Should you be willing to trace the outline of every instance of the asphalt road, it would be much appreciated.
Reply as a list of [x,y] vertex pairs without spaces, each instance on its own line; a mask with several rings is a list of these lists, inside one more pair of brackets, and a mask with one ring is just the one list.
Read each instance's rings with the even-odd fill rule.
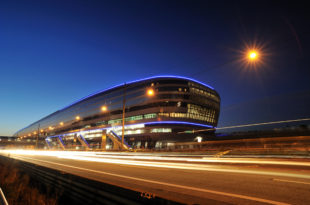
[[59,170],[91,179],[131,189],[142,192],[150,193],[154,196],[158,196],[172,200],[189,204],[310,204],[310,159],[305,159],[231,158],[213,158],[208,156],[198,155],[171,155],[136,153],[106,153],[84,152],[53,152],[0,151],[2,155]]

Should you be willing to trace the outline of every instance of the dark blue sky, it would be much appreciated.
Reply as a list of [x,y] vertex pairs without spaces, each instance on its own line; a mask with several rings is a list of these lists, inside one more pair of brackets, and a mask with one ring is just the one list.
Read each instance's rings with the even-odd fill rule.
[[[171,74],[191,77],[209,84],[218,91],[222,99],[219,127],[247,123],[310,117],[310,83],[309,50],[310,18],[305,6],[300,3],[288,4],[277,2],[245,2],[215,1],[218,3],[209,3],[203,1],[83,1],[10,1],[0,2],[0,135],[11,135],[17,130],[89,94],[108,87],[125,82],[155,75]],[[238,60],[246,44],[250,45],[255,42],[262,47],[263,59],[264,63],[253,69],[244,67]]]

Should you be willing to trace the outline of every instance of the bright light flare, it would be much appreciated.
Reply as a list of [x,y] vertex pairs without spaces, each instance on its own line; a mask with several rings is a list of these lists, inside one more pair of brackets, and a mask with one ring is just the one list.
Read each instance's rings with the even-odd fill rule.
[[106,112],[107,110],[107,106],[102,106],[101,109],[102,112]]
[[250,51],[248,56],[249,56],[250,61],[251,60],[253,60],[257,59],[258,55],[256,51]]
[[243,51],[242,55],[244,56],[240,59],[242,59],[242,63],[244,67],[257,68],[261,66],[264,62],[263,63],[263,58],[262,53],[263,53],[261,48],[258,48],[254,46],[250,46],[252,47],[248,47]]
[[150,96],[154,96],[154,90],[152,89],[148,89],[147,91],[147,95]]
[[267,47],[267,43],[260,42],[257,40],[254,41],[249,43],[250,42],[244,42],[244,47],[239,50],[234,50],[238,53],[235,57],[235,62],[240,65],[237,66],[241,67],[244,70],[257,70],[259,74],[260,72],[261,74],[262,70],[268,66],[268,59],[267,57],[271,54]]

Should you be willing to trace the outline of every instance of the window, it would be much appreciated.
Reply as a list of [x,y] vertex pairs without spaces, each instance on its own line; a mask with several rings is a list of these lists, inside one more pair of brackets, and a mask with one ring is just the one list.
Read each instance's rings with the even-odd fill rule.
[[156,118],[157,116],[157,114],[156,113],[153,113],[149,114],[145,114],[144,117],[146,119]]
[[172,132],[172,129],[170,128],[154,128],[153,130],[152,128],[150,132],[153,133],[168,133]]
[[188,105],[187,117],[190,118],[200,120],[206,121],[210,123],[213,123],[215,120],[215,110],[202,107],[197,105],[189,104]]
[[143,116],[141,115],[137,115],[139,116],[133,116],[125,118],[125,121],[129,121],[142,120],[143,118]]

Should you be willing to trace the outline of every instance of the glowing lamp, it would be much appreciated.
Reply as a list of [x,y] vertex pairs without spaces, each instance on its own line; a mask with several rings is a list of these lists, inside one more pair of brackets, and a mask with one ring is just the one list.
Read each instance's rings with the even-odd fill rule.
[[152,89],[148,89],[147,92],[148,97],[149,96],[153,96],[154,94],[154,90]]
[[255,60],[257,57],[257,52],[253,51],[252,50],[249,54],[249,56],[248,56],[250,60]]
[[102,106],[101,109],[101,111],[105,112],[106,110],[107,112],[107,106]]

